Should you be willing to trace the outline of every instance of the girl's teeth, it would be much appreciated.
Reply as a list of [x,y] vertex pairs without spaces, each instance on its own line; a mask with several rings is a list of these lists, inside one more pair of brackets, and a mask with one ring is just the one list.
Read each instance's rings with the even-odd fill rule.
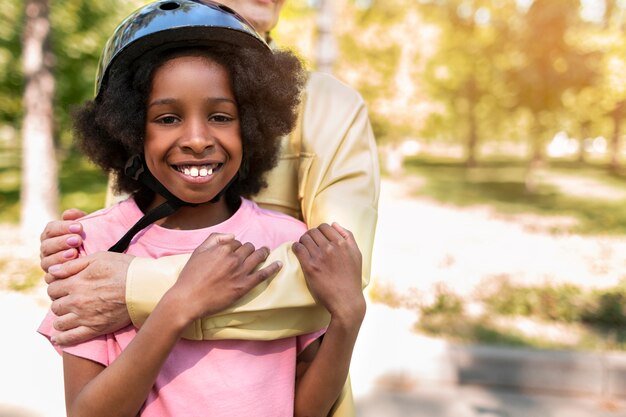
[[214,171],[214,168],[208,167],[207,166],[195,167],[191,166],[193,167],[182,167],[180,168],[180,172],[184,173],[185,175],[193,177],[205,177],[209,175],[212,175]]

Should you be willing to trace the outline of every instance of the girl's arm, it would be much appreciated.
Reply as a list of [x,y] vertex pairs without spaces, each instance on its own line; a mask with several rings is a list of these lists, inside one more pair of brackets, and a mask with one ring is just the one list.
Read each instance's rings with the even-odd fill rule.
[[[242,245],[231,235],[214,234],[196,250],[183,270],[176,284],[165,295],[130,344],[112,364],[105,368],[88,360],[64,352],[64,367],[68,416],[86,416],[90,417],[107,416],[136,416],[148,395],[162,366],[188,324],[199,318],[222,310],[240,298],[256,285],[274,274],[279,268],[278,263],[254,272],[258,264],[264,260],[269,252],[265,247],[257,250],[249,243]],[[208,268],[212,273],[209,278],[197,272]]]
[[310,289],[316,298],[331,314],[331,321],[321,342],[312,344],[298,358],[294,412],[294,416],[327,416],[331,408],[340,394],[348,374],[352,353],[365,312],[365,302],[361,289],[361,254],[351,233],[334,223],[332,227],[323,223],[318,228],[309,230],[293,248],[300,262]]
[[173,296],[166,295],[134,339],[122,353],[108,368],[89,360],[67,353],[63,355],[67,416],[136,416],[148,395],[164,362],[179,338],[187,322],[180,314]]

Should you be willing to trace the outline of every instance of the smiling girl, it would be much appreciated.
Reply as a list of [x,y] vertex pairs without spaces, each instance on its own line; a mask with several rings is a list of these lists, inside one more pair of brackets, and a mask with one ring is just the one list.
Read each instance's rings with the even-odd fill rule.
[[[185,0],[156,2],[143,7],[122,23],[106,46],[94,98],[75,113],[75,136],[86,155],[105,170],[115,174],[119,190],[132,194],[130,199],[82,219],[85,234],[82,255],[106,249],[152,258],[194,251],[176,284],[165,294],[141,329],[129,326],[114,333],[75,346],[59,348],[63,358],[67,410],[69,416],[260,416],[327,415],[345,383],[353,347],[366,308],[361,290],[361,255],[351,234],[337,225],[323,225],[308,231],[303,223],[286,215],[262,209],[246,198],[264,187],[263,174],[275,165],[281,136],[292,130],[304,77],[300,62],[292,54],[273,50],[238,16],[216,3]],[[257,285],[270,277],[281,267],[277,262],[260,270],[255,269],[267,256],[268,250],[291,240],[311,291],[332,317],[328,328],[311,334],[270,341],[221,340],[217,341],[188,341],[181,338],[187,326],[202,317],[216,314],[243,297],[254,297]],[[53,337],[53,310],[38,330],[47,337]],[[195,272],[199,269],[211,271],[209,279]]]

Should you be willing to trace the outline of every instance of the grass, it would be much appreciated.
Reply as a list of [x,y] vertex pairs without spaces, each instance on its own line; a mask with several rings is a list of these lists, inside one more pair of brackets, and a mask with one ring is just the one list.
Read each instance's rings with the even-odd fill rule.
[[[75,153],[70,153],[60,164],[59,173],[60,205],[62,210],[72,207],[79,208],[87,212],[94,211],[103,207],[106,193],[107,177],[100,170]],[[14,149],[2,149],[0,153],[0,223],[17,223],[19,219],[20,188],[21,184],[19,158],[19,152]]]
[[[482,161],[478,167],[467,168],[462,161],[427,157],[416,157],[406,161],[407,174],[422,176],[427,182],[418,191],[420,197],[426,196],[443,203],[459,206],[488,205],[501,214],[522,214],[529,213],[548,217],[557,216],[571,216],[577,220],[576,224],[566,231],[581,234],[606,234],[613,235],[626,233],[626,176],[610,174],[605,166],[564,161],[555,161],[540,170],[535,177],[536,185],[531,192],[526,183],[528,173],[526,161],[510,160]],[[555,178],[564,177],[583,180],[591,185],[591,190],[602,189],[609,193],[605,198],[591,197],[583,190],[579,193],[567,193],[553,183]]]
[[[8,288],[14,291],[27,291],[34,288],[42,282],[42,277],[43,273],[39,266],[40,265],[30,265],[20,269],[22,270],[20,274],[10,278],[8,284]],[[0,270],[3,268],[0,266]]]
[[434,336],[443,337],[459,343],[475,343],[519,347],[551,349],[600,350],[626,350],[626,282],[605,289],[584,289],[570,284],[527,286],[513,284],[503,278],[493,278],[477,289],[476,296],[464,299],[445,286],[437,287],[434,296],[429,302],[416,303],[415,298],[395,294],[391,287],[375,286],[369,293],[374,302],[390,304],[394,307],[403,307],[415,311],[417,316],[415,328],[418,332]]

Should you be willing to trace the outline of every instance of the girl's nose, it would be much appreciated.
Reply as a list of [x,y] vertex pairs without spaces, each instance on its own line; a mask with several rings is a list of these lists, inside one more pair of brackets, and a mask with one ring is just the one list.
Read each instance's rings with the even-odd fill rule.
[[183,148],[198,154],[203,153],[215,146],[215,140],[209,127],[205,123],[199,122],[190,122],[180,142],[180,146]]

